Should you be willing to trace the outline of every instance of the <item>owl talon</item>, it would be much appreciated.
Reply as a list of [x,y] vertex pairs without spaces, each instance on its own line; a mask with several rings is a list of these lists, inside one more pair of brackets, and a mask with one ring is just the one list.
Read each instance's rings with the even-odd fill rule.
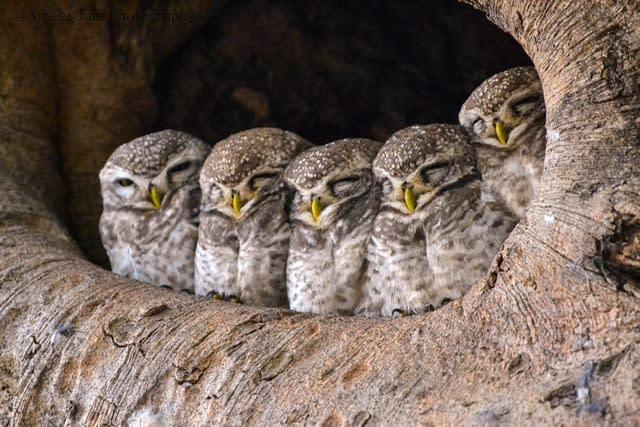
[[206,294],[206,297],[211,299],[218,300],[224,300],[224,299],[218,292],[214,291],[211,291]]
[[170,285],[164,284],[162,285],[161,285],[158,287],[169,290],[173,290],[173,289]]
[[226,297],[226,300],[231,303],[234,304],[242,304],[242,302],[239,298],[234,295],[229,295],[231,296]]
[[394,309],[392,312],[392,318],[408,317],[410,314],[400,309]]

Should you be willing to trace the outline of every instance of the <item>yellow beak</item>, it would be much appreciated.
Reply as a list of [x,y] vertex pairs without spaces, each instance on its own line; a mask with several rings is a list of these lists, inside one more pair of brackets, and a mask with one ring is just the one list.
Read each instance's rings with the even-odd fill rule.
[[243,204],[242,200],[239,194],[238,193],[234,193],[232,197],[232,204],[231,202],[236,217],[240,217]]
[[163,196],[163,194],[159,192],[157,188],[155,186],[151,186],[150,189],[150,199],[156,209],[160,209]]
[[506,128],[502,123],[498,121],[495,126],[496,134],[499,140],[500,144],[505,145],[507,142],[508,136],[508,132]]
[[415,194],[412,190],[411,188],[406,188],[404,194],[406,206],[411,213],[415,212],[416,206],[416,199]]
[[319,222],[319,218],[321,213],[323,209],[323,207],[320,202],[319,199],[314,197],[312,200],[311,205],[311,210],[312,216],[315,222]]

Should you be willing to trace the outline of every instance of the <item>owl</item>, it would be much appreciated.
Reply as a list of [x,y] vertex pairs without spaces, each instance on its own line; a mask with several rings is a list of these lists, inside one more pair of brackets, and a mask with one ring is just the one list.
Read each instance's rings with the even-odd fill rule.
[[546,141],[545,120],[545,107],[541,83],[534,67],[516,67],[497,74],[484,81],[470,96],[463,105],[459,113],[459,121],[470,133],[475,147],[478,165],[483,178],[490,190],[500,197],[507,206],[518,218],[522,218],[538,186],[543,167]]
[[282,175],[286,165],[299,153],[312,145],[294,133],[274,128],[256,128],[231,135],[214,146],[201,171],[200,182],[203,194],[201,205],[201,222],[195,259],[195,292],[199,295],[209,295],[255,305],[272,306],[286,306],[286,264],[290,232],[287,209],[290,193],[285,184]]
[[297,311],[321,314],[339,313],[352,314],[361,297],[362,284],[364,279],[365,253],[372,225],[378,208],[379,194],[370,165],[382,144],[373,140],[348,138],[312,148],[300,154],[289,164],[284,174],[285,182],[295,190],[290,216],[292,229],[287,266],[287,290],[290,308]]
[[462,296],[475,281],[485,274],[503,241],[517,221],[505,206],[495,199],[485,187],[476,168],[474,152],[464,129],[458,125],[432,124],[424,126],[412,126],[394,133],[378,153],[373,163],[373,172],[382,185],[380,210],[375,218],[366,256],[368,262],[363,299],[356,310],[357,314],[390,316],[396,314],[417,314],[434,309],[448,301]]
[[210,149],[207,144],[189,134],[173,130],[164,130],[140,137],[118,147],[107,160],[99,175],[103,205],[99,226],[102,243],[110,260],[112,271],[120,275],[159,286],[168,286],[177,290],[194,291],[194,270],[193,265],[196,246],[200,197],[198,180],[200,169]]

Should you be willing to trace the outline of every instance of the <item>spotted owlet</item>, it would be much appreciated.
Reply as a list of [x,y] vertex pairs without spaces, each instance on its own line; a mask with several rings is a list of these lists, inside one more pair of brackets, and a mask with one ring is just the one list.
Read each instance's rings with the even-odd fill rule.
[[365,253],[374,217],[377,212],[379,193],[375,184],[371,164],[382,143],[365,139],[342,139],[323,146],[312,148],[300,154],[290,163],[285,172],[285,180],[295,191],[290,215],[292,228],[287,267],[287,290],[290,308],[297,311],[324,314],[334,313],[351,314],[361,298],[362,284],[364,277]]
[[201,208],[201,222],[195,260],[195,294],[238,299],[244,303],[268,306],[286,306],[286,263],[290,231],[287,214],[287,203],[290,194],[282,178],[282,173],[292,157],[312,145],[294,133],[274,128],[258,128],[231,135],[214,146],[202,169],[200,182],[203,193]]
[[446,301],[462,296],[475,281],[485,274],[493,258],[515,222],[509,211],[485,190],[475,166],[474,153],[464,129],[456,125],[433,124],[405,128],[392,135],[379,152],[373,163],[374,175],[383,182],[380,211],[375,219],[367,254],[367,278],[363,299],[356,311],[358,314],[391,316],[396,311],[409,314],[420,313],[439,307]]
[[193,263],[196,245],[200,196],[198,181],[199,172],[210,147],[202,141],[187,133],[171,130],[165,130],[140,137],[118,147],[106,162],[99,175],[103,202],[103,209],[99,225],[101,239],[109,257],[112,269],[115,273],[141,281],[161,286],[166,285],[178,290],[193,291],[194,276]]
[[535,69],[531,67],[516,67],[497,74],[487,79],[474,91],[463,105],[459,113],[459,122],[471,133],[481,174],[489,189],[500,197],[507,206],[518,218],[522,218],[538,186],[543,167],[546,141],[545,126],[545,107],[541,84]]

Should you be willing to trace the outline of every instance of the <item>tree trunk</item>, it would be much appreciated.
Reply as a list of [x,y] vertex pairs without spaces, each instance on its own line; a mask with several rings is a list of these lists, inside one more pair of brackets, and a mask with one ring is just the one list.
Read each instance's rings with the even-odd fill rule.
[[[164,50],[148,51],[140,37],[158,40],[168,37],[126,28],[109,28],[103,19],[90,34],[60,21],[36,24],[22,5],[3,2],[0,28],[0,320],[0,423],[15,425],[121,425],[141,410],[156,414],[167,425],[315,424],[334,425],[395,424],[637,424],[640,420],[640,306],[638,300],[640,258],[640,11],[636,2],[580,2],[486,0],[470,2],[518,41],[530,55],[542,79],[547,109],[548,142],[542,187],[526,217],[507,240],[488,273],[465,297],[427,315],[387,320],[302,315],[283,310],[233,305],[170,292],[123,279],[86,261],[60,220],[63,187],[75,207],[73,218],[100,206],[97,194],[82,207],[74,198],[87,175],[95,177],[104,159],[117,144],[143,132],[149,124],[145,113],[154,109],[148,74]],[[64,187],[57,172],[56,139],[67,183]],[[81,71],[83,60],[93,64]]]

